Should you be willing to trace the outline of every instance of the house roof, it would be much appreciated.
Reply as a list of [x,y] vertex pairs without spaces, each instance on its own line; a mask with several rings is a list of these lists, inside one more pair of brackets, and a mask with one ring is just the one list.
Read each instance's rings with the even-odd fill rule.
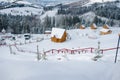
[[109,26],[107,24],[103,25],[109,28]]
[[94,22],[93,25],[96,29],[97,27],[95,23]]
[[81,27],[85,28],[84,24],[83,26],[82,24]]
[[60,37],[61,39],[65,31],[65,29],[57,28],[52,28],[51,37],[54,37],[55,35],[55,37],[60,39]]
[[104,32],[108,32],[110,30],[108,29],[104,29],[104,28],[99,31]]

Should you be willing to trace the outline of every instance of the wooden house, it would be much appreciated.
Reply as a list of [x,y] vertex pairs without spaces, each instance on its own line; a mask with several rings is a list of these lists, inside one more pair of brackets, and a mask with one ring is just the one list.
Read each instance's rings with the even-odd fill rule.
[[94,23],[89,27],[93,30],[97,29],[96,23],[95,25]]
[[82,25],[81,24],[80,29],[85,29],[85,27],[86,26]]
[[104,30],[105,29],[109,29],[109,27],[106,23],[105,25],[103,25]]
[[113,32],[109,29],[104,29],[104,28],[100,30],[100,35],[104,35],[111,34]]
[[64,29],[56,28],[52,28],[51,37],[51,41],[61,43],[59,42],[63,42],[66,41],[67,35],[66,30]]

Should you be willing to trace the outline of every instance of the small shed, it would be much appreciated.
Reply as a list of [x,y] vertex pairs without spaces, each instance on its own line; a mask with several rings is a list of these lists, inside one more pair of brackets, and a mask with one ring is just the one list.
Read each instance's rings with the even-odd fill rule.
[[80,29],[85,29],[85,27],[86,26],[82,25],[81,24]]
[[105,25],[103,25],[104,30],[105,29],[109,29],[109,27],[106,23]]
[[100,35],[104,35],[111,34],[113,32],[109,29],[104,29],[104,28],[100,30]]
[[51,34],[51,31],[47,30],[43,33],[46,34]]
[[65,29],[57,28],[52,28],[51,37],[51,41],[55,42],[59,42],[57,43],[62,42],[66,41],[67,35],[66,30]]
[[89,27],[93,30],[97,29],[97,27],[95,23],[94,23]]

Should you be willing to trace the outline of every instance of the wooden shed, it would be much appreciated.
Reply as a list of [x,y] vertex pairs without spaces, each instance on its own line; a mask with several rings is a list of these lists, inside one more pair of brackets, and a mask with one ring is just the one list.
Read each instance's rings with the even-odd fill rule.
[[56,28],[52,28],[51,37],[51,41],[61,43],[59,42],[63,42],[66,41],[67,35],[66,30],[64,29]]
[[105,29],[109,29],[109,27],[106,23],[105,25],[103,25],[104,30]]
[[93,30],[97,29],[96,23],[95,25],[94,23],[89,27]]
[[81,24],[80,29],[85,29],[85,27],[86,26],[82,25]]
[[100,35],[104,35],[111,34],[113,32],[109,29],[104,29],[104,28],[100,30]]

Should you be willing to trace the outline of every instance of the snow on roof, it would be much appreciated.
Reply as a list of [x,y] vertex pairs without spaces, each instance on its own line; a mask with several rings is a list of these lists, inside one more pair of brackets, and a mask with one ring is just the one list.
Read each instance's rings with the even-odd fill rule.
[[107,26],[109,29],[109,27],[106,23],[105,26]]
[[55,37],[60,39],[63,35],[65,31],[65,29],[57,28],[52,28],[51,37],[54,37],[55,35]]
[[86,27],[84,25],[80,25],[84,28]]
[[95,23],[94,22],[93,25],[96,29],[97,27]]
[[110,30],[108,29],[104,29],[104,28],[99,31],[104,32],[108,32]]
[[45,32],[52,32],[50,30],[46,30]]

